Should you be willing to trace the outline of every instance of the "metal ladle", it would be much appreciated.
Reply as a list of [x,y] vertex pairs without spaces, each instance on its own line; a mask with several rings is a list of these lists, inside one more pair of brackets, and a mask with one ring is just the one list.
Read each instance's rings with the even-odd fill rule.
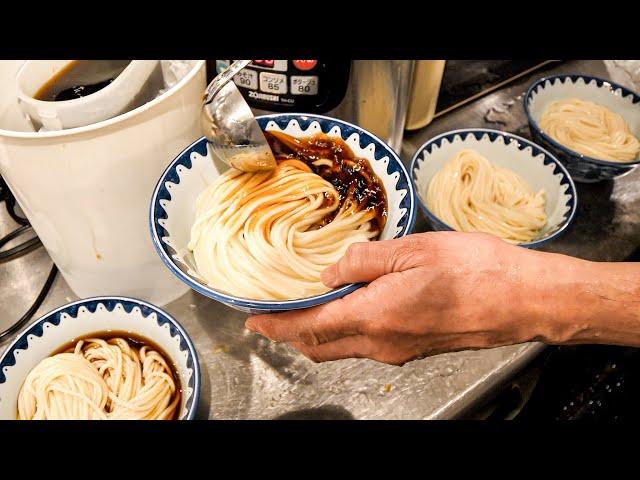
[[213,79],[205,91],[203,107],[201,113],[201,122],[204,135],[207,139],[214,154],[231,167],[248,172],[274,169],[277,164],[269,145],[250,108],[239,91],[232,79],[237,73],[249,64],[252,60],[239,60],[234,62],[226,69]]

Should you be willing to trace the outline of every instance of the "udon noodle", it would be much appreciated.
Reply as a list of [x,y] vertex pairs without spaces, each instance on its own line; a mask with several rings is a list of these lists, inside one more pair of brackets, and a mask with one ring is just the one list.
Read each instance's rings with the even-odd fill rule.
[[455,230],[465,232],[483,232],[495,235],[508,242],[516,244],[530,241],[537,237],[546,223],[545,204],[545,194],[542,189],[536,193],[519,175],[508,169],[495,166],[475,150],[467,149],[461,151],[447,162],[441,170],[436,173],[423,193],[428,207],[439,219]]
[[77,420],[105,420],[109,419],[164,420],[173,418],[180,403],[180,394],[169,367],[161,354],[145,345],[138,349],[123,338],[112,338],[107,341],[99,338],[89,338],[77,342],[71,351],[60,353],[44,359],[27,375],[18,397],[18,419],[29,420],[54,420],[58,419]]
[[193,253],[198,273],[212,287],[243,298],[266,300],[305,298],[329,290],[320,280],[322,270],[340,260],[351,243],[368,241],[378,236],[383,226],[382,219],[386,214],[382,186],[363,159],[355,159],[345,143],[321,136],[301,141],[279,134],[278,138],[288,143],[289,153],[276,153],[277,169],[266,172],[246,173],[233,169],[226,171],[204,190],[197,199],[195,218],[188,247]]
[[640,148],[640,141],[632,134],[628,125],[621,115],[593,102],[573,98],[565,100],[554,101],[547,106],[540,120],[540,128],[552,138],[564,146],[579,153],[593,158],[618,162],[629,162],[637,159]]

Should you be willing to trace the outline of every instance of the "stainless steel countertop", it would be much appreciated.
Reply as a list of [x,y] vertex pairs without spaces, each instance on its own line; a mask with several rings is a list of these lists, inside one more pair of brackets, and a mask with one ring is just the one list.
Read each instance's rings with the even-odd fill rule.
[[[214,419],[329,418],[382,419],[433,419],[454,417],[491,389],[498,387],[544,348],[541,344],[525,344],[488,350],[451,353],[413,362],[401,367],[388,366],[367,360],[344,360],[321,364],[312,363],[285,345],[274,344],[243,329],[245,315],[191,291],[165,307],[188,331],[198,351],[203,377],[201,397],[197,417]],[[613,183],[579,186],[580,208],[573,228],[565,236],[548,246],[548,250],[596,260],[624,260],[640,243],[640,169]],[[526,87],[543,73],[535,73],[509,86],[438,119],[422,130],[406,134],[401,156],[407,165],[416,149],[426,140],[439,133],[456,128],[485,127],[501,129],[529,136],[521,104]],[[12,283],[0,301],[0,328],[6,318],[17,318],[35,297],[51,265],[43,248],[17,260],[0,266],[0,284]],[[50,293],[34,318],[76,297],[59,274]],[[576,61],[546,69],[544,73],[579,72],[608,77],[603,63],[596,61]],[[0,235],[13,228],[0,207]],[[428,229],[424,219],[419,213],[417,231]]]

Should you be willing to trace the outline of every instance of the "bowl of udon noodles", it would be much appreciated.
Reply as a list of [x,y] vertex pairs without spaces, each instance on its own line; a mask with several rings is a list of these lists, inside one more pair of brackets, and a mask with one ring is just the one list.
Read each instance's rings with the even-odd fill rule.
[[174,318],[161,309],[143,301],[125,297],[93,297],[64,305],[44,315],[20,333],[6,349],[0,360],[0,419],[37,420],[190,420],[194,418],[200,392],[200,372],[196,351],[187,333]]
[[640,97],[633,92],[611,81],[585,75],[564,74],[541,78],[530,86],[524,98],[524,106],[533,139],[551,152],[565,165],[575,181],[589,183],[613,179],[630,172],[640,164]]
[[251,313],[284,311],[311,307],[343,297],[363,285],[349,284],[336,289],[328,289],[320,280],[321,271],[339,260],[352,243],[398,238],[411,232],[416,217],[413,188],[406,170],[396,153],[375,135],[347,122],[319,115],[295,114],[274,114],[256,117],[278,162],[275,170],[246,173],[228,167],[215,158],[204,137],[190,145],[173,160],[161,177],[152,195],[149,218],[152,241],[162,260],[177,277],[199,293],[240,311]]
[[444,133],[433,138],[419,148],[412,159],[410,170],[421,209],[435,230],[453,230],[463,232],[482,232],[494,235],[510,243],[529,248],[537,248],[553,240],[566,231],[573,220],[577,209],[577,194],[575,185],[565,167],[548,151],[517,135],[490,129],[462,129]]

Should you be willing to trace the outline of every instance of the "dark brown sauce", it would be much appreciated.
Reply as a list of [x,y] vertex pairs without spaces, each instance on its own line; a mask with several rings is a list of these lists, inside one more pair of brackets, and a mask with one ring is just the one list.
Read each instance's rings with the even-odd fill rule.
[[[346,202],[350,202],[355,211],[370,210],[376,213],[373,222],[374,226],[380,233],[383,229],[387,218],[387,203],[386,194],[382,182],[373,171],[368,161],[363,158],[358,158],[343,140],[331,137],[322,133],[302,138],[295,138],[280,132],[274,132],[264,131],[265,135],[277,161],[289,159],[296,159],[304,161],[314,172],[332,184],[340,195],[340,207]],[[316,166],[311,163],[320,159],[324,159],[332,161],[332,166],[324,165]],[[333,216],[324,219],[323,225],[329,223],[334,217]]]
[[128,331],[112,330],[91,333],[78,337],[68,342],[60,347],[49,355],[52,356],[62,353],[73,353],[76,345],[80,340],[97,339],[101,339],[111,344],[114,338],[121,338],[127,341],[129,345],[139,351],[141,347],[145,346],[159,353],[163,358],[169,367],[172,378],[176,386],[176,390],[171,400],[174,401],[178,396],[177,405],[171,420],[178,420],[181,409],[181,401],[180,397],[182,393],[180,378],[177,372],[177,368],[171,359],[159,345],[153,341],[145,337]]
[[53,101],[63,101],[77,99],[94,93],[104,88],[114,81],[113,77],[106,80],[92,84],[84,85],[75,85],[59,92],[53,99]]
[[94,93],[108,86],[127,66],[131,62],[127,60],[102,60],[98,61],[76,60],[70,62],[43,85],[35,94],[33,98],[44,101],[65,101],[84,97]]

